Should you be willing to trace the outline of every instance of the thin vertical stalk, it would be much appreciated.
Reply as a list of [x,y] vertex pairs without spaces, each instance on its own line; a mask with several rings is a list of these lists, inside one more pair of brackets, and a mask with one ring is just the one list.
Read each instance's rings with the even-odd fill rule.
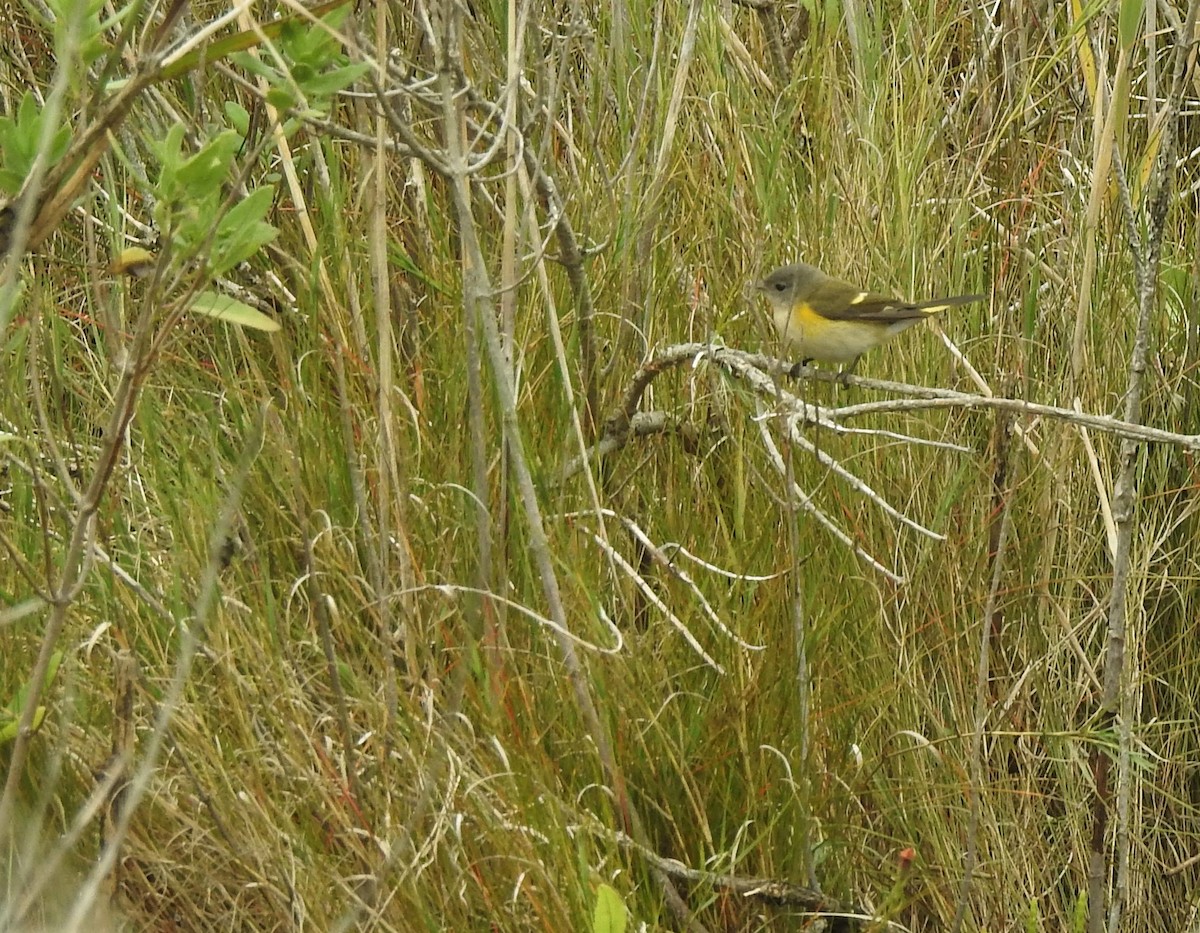
[[42,698],[46,675],[73,604],[83,586],[91,566],[97,515],[109,482],[124,449],[125,436],[136,409],[153,354],[150,309],[145,307],[133,343],[131,357],[118,384],[113,409],[104,433],[105,442],[89,482],[78,501],[67,547],[54,582],[48,581],[51,609],[41,640],[38,656],[29,680],[29,695],[25,700],[9,760],[9,767],[0,801],[0,827],[10,826],[19,785],[28,759],[34,717]]
[[[645,844],[646,836],[639,814],[631,800],[607,730],[592,698],[586,675],[572,639],[565,634],[570,629],[519,422],[515,389],[506,360],[499,326],[491,302],[492,291],[471,205],[470,179],[473,170],[468,164],[462,138],[464,96],[455,85],[451,54],[456,45],[461,8],[450,1],[443,8],[445,31],[439,51],[439,81],[442,94],[448,179],[454,212],[458,220],[463,274],[463,296],[466,319],[482,336],[517,494],[524,516],[531,555],[538,572],[550,617],[557,624],[556,641],[578,707],[595,748],[618,811],[634,839]],[[665,873],[657,873],[672,912],[692,929],[701,929]]]
[[[1117,539],[1108,614],[1101,712],[1118,734],[1115,846],[1116,875],[1106,915],[1103,895],[1108,874],[1105,858],[1108,820],[1114,803],[1110,756],[1099,746],[1092,753],[1092,763],[1096,792],[1088,876],[1089,933],[1103,933],[1107,925],[1109,933],[1119,931],[1124,903],[1128,900],[1130,840],[1129,811],[1132,780],[1132,726],[1128,713],[1131,674],[1125,669],[1132,539],[1136,524],[1138,443],[1126,439],[1121,442],[1117,475],[1113,486],[1112,509]],[[1172,90],[1165,103],[1161,148],[1140,209],[1134,207],[1120,153],[1114,149],[1114,164],[1126,226],[1137,291],[1138,321],[1128,371],[1124,416],[1128,423],[1141,423],[1142,399],[1149,349],[1149,327],[1155,304],[1162,237],[1168,208],[1174,194],[1175,126],[1183,94],[1195,66],[1196,26],[1200,11],[1200,0],[1192,0],[1182,31],[1176,37]],[[1146,224],[1144,241],[1142,231],[1143,212]]]
[[[377,443],[378,533],[377,580],[373,580],[382,668],[386,673],[384,691],[387,720],[385,734],[389,749],[398,710],[397,670],[394,651],[391,601],[384,588],[393,577],[390,571],[393,546],[392,519],[399,499],[395,485],[397,454],[393,434],[392,400],[395,389],[391,294],[387,260],[388,234],[388,122],[384,116],[378,115],[375,121],[376,136],[373,177],[375,188],[370,219],[369,243],[375,307],[376,329],[378,438]],[[389,49],[387,4],[376,4],[375,29],[376,57],[384,61]],[[405,630],[406,649],[418,639],[417,632]],[[406,588],[412,584],[411,578],[400,581]],[[402,543],[398,550],[402,556],[407,550]],[[389,754],[382,758],[386,769]]]
[[[800,539],[799,506],[794,503],[791,496],[786,496],[789,552],[792,556],[792,569],[788,577],[790,585],[789,604],[795,659],[797,716],[800,735],[800,797],[802,806],[806,808],[811,804],[811,771],[813,764],[811,754],[811,702],[812,686],[807,654],[807,627],[804,598],[804,577],[800,555]],[[812,820],[805,815],[801,820],[799,840],[806,884],[815,889],[819,889],[816,873],[814,848],[812,842]],[[796,487],[794,445],[787,444],[785,481],[788,492]]]
[[[1117,118],[1120,108],[1127,105],[1127,101],[1119,100],[1117,94],[1109,94],[1107,76],[1097,73],[1092,112],[1095,131],[1090,193],[1082,229],[1084,255],[1081,281],[1078,288],[1076,310],[1071,349],[1071,382],[1073,394],[1080,391],[1080,383],[1087,367],[1087,335],[1092,313],[1092,287],[1095,279],[1097,262],[1097,237],[1101,212],[1108,190]],[[1128,71],[1128,55],[1122,50],[1117,62],[1117,74],[1113,81],[1114,87],[1127,86],[1121,77]],[[1084,29],[1080,41],[1090,44],[1090,34]]]
[[1009,459],[1010,451],[1008,427],[1012,418],[1006,413],[998,413],[995,432],[994,498],[998,501],[999,512],[990,529],[989,552],[992,573],[983,615],[981,619],[970,758],[969,815],[963,864],[963,874],[960,882],[955,915],[949,933],[959,933],[965,921],[969,907],[971,886],[978,856],[985,776],[984,736],[989,712],[990,652],[992,638],[998,634],[998,598],[1006,556],[1011,523],[1011,489],[1015,486],[1011,476]]
[[84,929],[103,882],[111,873],[122,848],[121,844],[160,764],[160,756],[167,738],[170,722],[180,704],[207,625],[217,608],[220,593],[221,549],[234,528],[244,490],[254,464],[261,450],[267,406],[263,405],[245,446],[238,466],[210,535],[208,559],[201,577],[191,618],[186,626],[181,626],[179,657],[162,701],[158,706],[152,730],[146,742],[143,758],[130,779],[122,812],[116,820],[108,843],[74,898],[71,914],[61,928],[66,933]]

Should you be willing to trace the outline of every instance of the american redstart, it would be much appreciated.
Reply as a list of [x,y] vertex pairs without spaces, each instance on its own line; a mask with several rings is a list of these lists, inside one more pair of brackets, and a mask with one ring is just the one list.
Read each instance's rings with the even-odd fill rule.
[[814,361],[842,364],[851,363],[851,370],[861,355],[926,318],[947,308],[985,300],[983,295],[963,295],[918,302],[909,302],[860,289],[846,282],[830,277],[811,265],[797,263],[777,269],[755,285],[770,302],[773,320],[780,337],[799,352],[803,363]]

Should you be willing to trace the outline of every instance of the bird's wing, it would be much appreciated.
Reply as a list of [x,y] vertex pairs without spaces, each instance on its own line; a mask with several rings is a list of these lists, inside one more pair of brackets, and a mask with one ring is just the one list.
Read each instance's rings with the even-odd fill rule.
[[947,308],[984,300],[983,295],[963,295],[917,302],[908,302],[881,294],[862,291],[847,283],[830,278],[815,290],[808,303],[819,314],[829,320],[889,323],[918,319],[937,313]]
[[821,283],[808,298],[808,304],[819,315],[829,320],[874,322],[887,323],[923,317],[925,313],[914,305],[882,294],[863,291],[845,282],[831,278]]

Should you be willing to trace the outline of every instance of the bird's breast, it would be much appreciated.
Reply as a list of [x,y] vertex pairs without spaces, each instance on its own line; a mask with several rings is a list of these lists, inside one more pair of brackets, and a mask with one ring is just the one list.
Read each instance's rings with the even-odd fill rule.
[[849,363],[862,354],[872,349],[896,332],[909,326],[917,321],[893,322],[889,323],[846,320],[831,320],[818,314],[805,302],[799,302],[790,308],[773,308],[773,319],[781,338],[798,352],[802,358],[837,364]]

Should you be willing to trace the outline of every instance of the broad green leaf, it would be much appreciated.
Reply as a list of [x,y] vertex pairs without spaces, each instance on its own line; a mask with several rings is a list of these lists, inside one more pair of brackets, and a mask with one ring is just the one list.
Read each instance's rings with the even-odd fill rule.
[[[245,70],[266,80],[271,86],[266,97],[276,109],[285,110],[299,106],[301,97],[316,111],[323,111],[329,98],[356,80],[372,67],[367,63],[350,64],[337,39],[330,35],[324,26],[293,18],[284,22],[277,37],[278,59],[270,64],[255,55],[238,51],[230,55],[231,60]],[[349,7],[341,7],[323,18],[324,24],[335,29],[349,11]]]
[[330,0],[306,11],[304,15],[298,14],[262,25],[260,29],[243,31],[217,40],[206,46],[196,49],[164,68],[163,75],[165,79],[172,79],[192,70],[203,61],[211,64],[231,56],[233,53],[260,46],[263,36],[273,40],[278,38],[289,24],[301,21],[307,23],[310,16],[319,16],[348,5],[348,0]]
[[593,933],[624,933],[627,921],[626,909],[622,899],[618,892],[610,886],[602,883],[597,890],[597,897],[592,929]]
[[1070,929],[1075,933],[1083,933],[1087,926],[1088,911],[1087,896],[1087,891],[1086,887],[1081,886],[1077,896],[1072,917]]
[[1137,40],[1144,12],[1144,0],[1121,0],[1119,11],[1118,28],[1119,39],[1122,50],[1127,51],[1131,50]]
[[288,88],[280,86],[274,86],[266,93],[266,99],[269,104],[278,110],[283,111],[289,110],[298,104],[297,98]]
[[232,161],[243,142],[240,136],[233,129],[222,131],[179,167],[177,174],[178,181],[188,194],[194,197],[198,197],[208,194],[217,189],[227,178]]
[[226,101],[224,105],[224,111],[227,118],[236,131],[245,139],[249,131],[250,123],[250,116],[248,111],[238,103],[234,101]]
[[1030,899],[1025,926],[1027,933],[1037,933],[1043,928],[1036,899]]
[[[31,169],[37,154],[43,127],[44,112],[32,92],[26,92],[17,108],[15,119],[10,117],[0,117],[0,190],[14,195],[20,188]],[[48,151],[48,164],[53,165],[66,153],[70,140],[70,127],[63,125],[58,128],[51,138]]]
[[107,46],[102,33],[115,21],[110,19],[107,23],[101,23],[99,16],[104,6],[104,0],[49,0],[48,5],[55,15],[55,43],[60,56],[68,54],[82,59],[85,64],[90,64],[106,51]]
[[351,84],[370,70],[372,66],[367,62],[347,65],[324,73],[314,75],[301,85],[307,94],[317,97],[330,97]]
[[277,229],[262,219],[269,210],[274,199],[274,189],[267,185],[256,189],[231,208],[219,223],[214,241],[210,262],[214,275],[221,275],[255,253],[277,235]]
[[[281,33],[279,45],[282,55],[294,64],[305,64],[317,69],[332,65],[344,64],[346,60],[342,54],[338,41],[323,28],[314,24],[297,21],[294,28],[286,29]],[[332,29],[337,29],[345,19],[350,7],[343,7],[333,11],[322,18],[323,22]]]
[[160,169],[158,183],[156,187],[159,200],[172,200],[177,192],[176,175],[184,160],[182,152],[182,142],[185,130],[181,123],[174,123],[160,142],[153,146],[159,159]]
[[224,295],[208,291],[198,293],[190,309],[197,313],[229,322],[240,326],[273,333],[281,328],[279,323],[246,304]]
[[232,62],[249,73],[265,79],[272,84],[278,83],[281,79],[279,71],[255,55],[244,52],[234,52],[229,57]]

